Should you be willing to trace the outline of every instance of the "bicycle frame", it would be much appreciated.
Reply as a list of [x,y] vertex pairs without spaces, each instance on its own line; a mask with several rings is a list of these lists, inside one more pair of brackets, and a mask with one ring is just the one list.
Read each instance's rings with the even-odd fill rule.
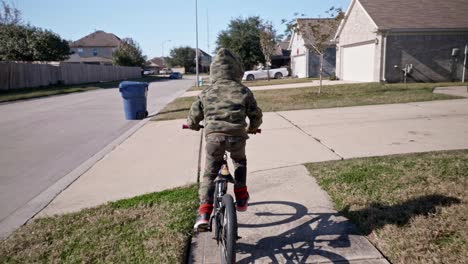
[[[234,185],[235,181],[231,174],[230,174],[227,162],[227,154],[225,153],[221,168],[216,179],[214,180],[215,184],[214,207],[213,212],[210,217],[209,224],[209,231],[212,231],[212,224],[215,218],[219,217],[222,209],[222,200],[223,196],[227,193],[228,183],[233,183]],[[216,233],[216,238],[219,243],[219,232]]]

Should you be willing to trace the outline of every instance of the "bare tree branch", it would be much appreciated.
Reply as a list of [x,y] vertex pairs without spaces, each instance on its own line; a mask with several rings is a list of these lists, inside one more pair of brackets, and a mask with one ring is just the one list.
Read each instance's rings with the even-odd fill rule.
[[8,3],[4,0],[1,0],[0,15],[0,24],[8,25],[10,24],[17,25],[22,23],[22,20],[21,11],[12,5]]

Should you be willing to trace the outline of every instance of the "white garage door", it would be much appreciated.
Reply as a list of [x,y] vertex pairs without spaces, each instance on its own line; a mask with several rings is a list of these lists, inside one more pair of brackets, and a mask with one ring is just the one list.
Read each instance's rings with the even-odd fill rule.
[[343,80],[353,81],[372,82],[374,81],[374,64],[375,44],[368,44],[359,46],[343,48],[343,61],[342,59]]
[[296,56],[292,57],[291,64],[292,73],[291,76],[300,78],[304,78],[307,77],[306,74],[306,68],[307,70],[306,63],[306,56],[304,55],[300,55],[302,56]]

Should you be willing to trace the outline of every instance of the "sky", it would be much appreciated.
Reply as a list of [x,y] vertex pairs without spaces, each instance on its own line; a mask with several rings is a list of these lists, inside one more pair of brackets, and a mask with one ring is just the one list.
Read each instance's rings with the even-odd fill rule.
[[[113,33],[121,38],[131,37],[138,42],[144,53],[149,59],[163,54],[167,56],[171,48],[183,46],[196,46],[195,22],[195,0],[65,0],[6,0],[22,11],[23,20],[35,26],[51,30],[68,40],[77,40],[97,30]],[[302,13],[309,17],[325,17],[325,11],[332,6],[347,9],[351,0],[198,0],[199,40],[199,47],[212,54],[216,46],[216,39],[219,32],[226,29],[231,19],[240,17],[259,16],[265,20],[271,21],[279,33],[284,33],[285,28],[280,20],[293,18],[295,12]]]

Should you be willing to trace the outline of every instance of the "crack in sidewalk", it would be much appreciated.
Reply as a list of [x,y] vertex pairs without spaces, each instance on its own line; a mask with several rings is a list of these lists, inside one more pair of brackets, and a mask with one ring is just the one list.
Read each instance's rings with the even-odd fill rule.
[[342,160],[344,160],[344,157],[331,147],[322,142],[322,140],[310,134],[293,122],[282,115],[278,112],[273,112],[275,113],[282,118],[291,124],[303,133],[308,136],[312,138],[320,144],[328,149],[332,152]]

